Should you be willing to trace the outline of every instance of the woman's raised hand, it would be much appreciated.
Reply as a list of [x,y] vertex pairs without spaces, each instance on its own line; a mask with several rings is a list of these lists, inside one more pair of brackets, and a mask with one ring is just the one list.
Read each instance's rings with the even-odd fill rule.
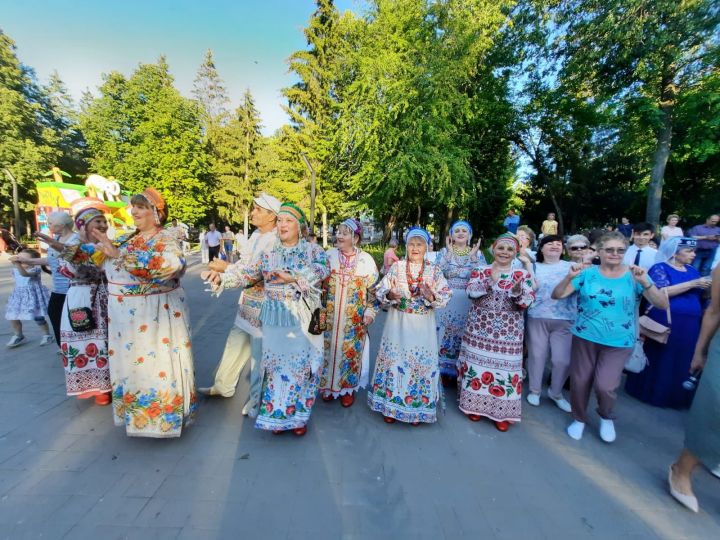
[[98,230],[90,232],[96,241],[96,248],[98,249],[108,257],[111,258],[118,258],[120,253],[117,247],[113,245],[112,241],[108,238],[106,234]]
[[476,258],[478,252],[481,246],[482,240],[483,239],[477,239],[479,240],[475,243],[470,252],[470,257],[472,258]]

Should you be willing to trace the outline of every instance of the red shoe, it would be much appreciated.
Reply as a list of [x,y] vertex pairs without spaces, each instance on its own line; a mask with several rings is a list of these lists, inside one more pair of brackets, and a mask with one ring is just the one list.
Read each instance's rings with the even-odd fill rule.
[[384,419],[385,423],[391,424],[396,422],[397,421],[393,418],[388,416],[384,416]]
[[296,436],[303,436],[305,435],[307,431],[307,427],[306,426],[302,426],[304,427],[296,428],[293,431]]
[[480,421],[482,418],[482,416],[481,415],[473,414],[467,414],[467,416],[471,421],[476,422]]
[[346,408],[352,406],[354,402],[354,394],[345,394],[347,395],[343,395],[340,399],[341,403],[342,406]]
[[501,421],[499,422],[495,422],[496,429],[499,431],[503,432],[507,432],[509,428],[510,424],[508,421]]
[[272,430],[272,434],[275,435],[280,435],[284,433],[284,431],[282,430]]
[[322,396],[322,400],[325,402],[330,402],[334,399],[332,395],[333,394],[323,394]]
[[418,422],[412,422],[411,425],[414,426],[419,426],[420,424],[419,420]]
[[111,397],[110,393],[103,393],[105,394],[100,394],[95,396],[95,404],[99,406],[105,406],[110,405],[111,401]]

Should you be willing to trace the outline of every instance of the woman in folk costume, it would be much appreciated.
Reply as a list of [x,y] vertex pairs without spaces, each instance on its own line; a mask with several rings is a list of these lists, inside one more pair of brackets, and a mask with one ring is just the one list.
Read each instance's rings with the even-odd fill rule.
[[[467,293],[473,303],[467,319],[467,326],[462,342],[459,358],[459,371],[460,383],[459,408],[473,421],[478,421],[484,416],[494,421],[498,430],[507,431],[510,423],[520,421],[521,411],[524,322],[523,311],[534,302],[533,279],[528,270],[512,268],[513,262],[520,248],[517,238],[510,233],[504,233],[492,244],[493,264],[473,271],[467,286]],[[521,262],[526,265],[530,264],[525,255],[521,255]]]
[[325,402],[339,397],[344,408],[353,405],[355,392],[366,385],[369,366],[369,345],[366,328],[374,321],[375,313],[373,305],[374,297],[369,290],[377,281],[378,270],[373,258],[359,247],[362,233],[361,223],[353,219],[347,219],[337,228],[337,248],[330,249],[327,255],[330,275],[325,284],[327,295],[327,328],[325,332],[324,361],[320,383],[320,391]]
[[392,306],[385,325],[368,396],[368,402],[371,409],[382,414],[388,424],[398,420],[416,425],[422,422],[431,423],[437,421],[437,405],[440,399],[437,337],[436,332],[435,309],[446,305],[452,293],[439,267],[424,260],[430,240],[428,232],[419,227],[413,227],[408,232],[406,241],[407,258],[395,263],[379,284],[375,295],[380,302],[389,302]]
[[110,213],[109,208],[99,200],[83,198],[73,202],[74,220],[80,240],[62,247],[53,242],[50,247],[62,249],[62,258],[59,262],[58,272],[70,280],[60,323],[60,342],[66,382],[67,395],[83,399],[93,397],[97,405],[109,405],[111,388],[110,368],[108,362],[108,304],[107,281],[103,268],[94,264],[87,252],[77,248],[77,243],[91,243],[95,241],[94,232],[106,234],[109,226],[105,215]]
[[455,222],[451,227],[446,247],[441,250],[436,260],[453,292],[452,297],[445,308],[437,310],[438,328],[440,372],[443,386],[449,387],[457,385],[457,363],[462,337],[464,332],[467,315],[471,306],[471,302],[465,291],[472,270],[478,266],[487,264],[483,255],[479,252],[480,240],[471,249],[471,242],[473,231],[471,225],[466,221],[461,220]]
[[313,404],[316,398],[323,358],[323,336],[310,334],[308,329],[313,311],[320,306],[320,284],[328,275],[326,256],[321,247],[302,238],[301,231],[306,221],[304,213],[295,204],[285,203],[280,206],[277,221],[278,239],[273,248],[243,267],[236,266],[233,272],[221,274],[211,270],[207,279],[221,288],[230,287],[246,287],[264,279],[264,298],[260,314],[263,331],[261,368],[262,380],[260,409],[255,426],[260,429],[269,430],[276,434],[292,429],[297,436],[305,435]]
[[131,198],[132,214],[137,230],[112,242],[104,233],[94,232],[95,239],[99,244],[99,251],[92,245],[82,245],[95,261],[103,264],[108,279],[109,351],[113,392],[112,397],[115,425],[125,426],[128,436],[164,438],[180,437],[183,427],[192,421],[197,406],[188,312],[184,291],[179,283],[186,266],[180,246],[173,234],[162,227],[168,215],[164,198],[152,187]]

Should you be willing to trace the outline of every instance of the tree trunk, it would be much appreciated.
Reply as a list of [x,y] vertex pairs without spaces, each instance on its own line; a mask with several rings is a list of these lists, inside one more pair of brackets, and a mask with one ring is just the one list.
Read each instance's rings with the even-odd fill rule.
[[450,227],[452,223],[454,215],[454,208],[448,208],[447,210],[445,223],[442,230],[442,234],[439,240],[443,247],[445,246],[445,240],[449,234]]
[[656,226],[659,224],[660,220],[662,196],[664,181],[664,176],[671,149],[671,145],[673,122],[672,117],[673,105],[669,103],[661,106],[662,118],[662,124],[657,136],[656,148],[653,157],[653,165],[650,182],[648,186],[647,196],[646,221]]
[[550,186],[550,184],[548,181],[548,191],[556,213],[558,224],[558,235],[562,237],[564,233],[564,223],[562,211],[560,205],[559,205],[555,196],[554,191]]
[[391,238],[392,232],[394,229],[396,224],[397,218],[396,214],[392,214],[389,218],[385,225],[383,237],[383,242],[386,246],[388,244]]

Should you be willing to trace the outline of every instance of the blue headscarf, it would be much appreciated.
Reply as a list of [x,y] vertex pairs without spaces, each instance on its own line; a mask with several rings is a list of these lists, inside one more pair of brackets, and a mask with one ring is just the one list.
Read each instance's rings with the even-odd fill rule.
[[463,220],[459,220],[452,224],[452,225],[450,229],[450,234],[452,235],[455,231],[455,229],[459,228],[463,228],[467,229],[470,238],[471,238],[473,234],[473,230],[471,225],[467,221]]
[[655,257],[655,263],[666,262],[673,258],[679,249],[695,249],[697,245],[697,241],[693,238],[689,237],[672,237],[662,242]]
[[417,237],[423,239],[429,247],[431,240],[430,234],[423,228],[415,226],[410,228],[407,233],[406,238],[406,244],[412,237]]

